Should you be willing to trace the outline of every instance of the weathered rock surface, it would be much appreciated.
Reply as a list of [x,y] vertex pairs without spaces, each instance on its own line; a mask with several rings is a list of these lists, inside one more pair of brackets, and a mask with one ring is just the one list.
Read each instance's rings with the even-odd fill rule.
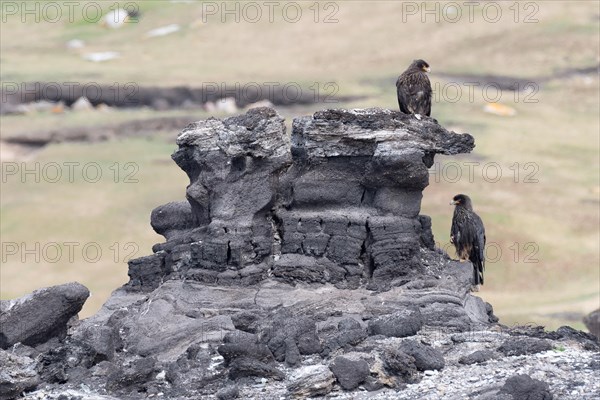
[[0,363],[1,367],[0,376],[0,399],[3,400],[13,399],[17,397],[23,392],[32,390],[41,382],[36,370],[36,362],[29,357],[16,355],[0,349]]
[[403,337],[415,335],[423,326],[423,319],[419,310],[410,308],[395,313],[381,316],[369,321],[369,334],[374,335],[382,335],[390,337]]
[[232,400],[238,398],[239,394],[239,389],[236,385],[232,385],[221,389],[217,391],[216,396],[217,400]]
[[67,322],[81,310],[85,301],[89,296],[88,288],[78,283],[74,282],[38,290],[30,294],[15,300],[1,301],[0,312],[0,348],[5,349],[16,343],[22,343],[28,345],[35,345],[43,343],[54,337],[65,337],[67,330]]
[[309,366],[303,367],[295,371],[290,378],[290,382],[288,389],[291,395],[297,398],[305,398],[326,395],[332,390],[332,386],[335,379],[331,370],[324,365],[313,365]]
[[494,352],[487,350],[479,350],[469,354],[461,357],[458,361],[460,364],[464,364],[468,365],[482,363],[489,360],[494,358]]
[[[419,214],[421,198],[435,154],[456,154],[472,151],[474,144],[471,135],[449,132],[430,118],[421,119],[388,110],[328,110],[294,120],[291,136],[282,118],[271,108],[254,108],[245,114],[223,120],[211,119],[188,125],[179,136],[173,159],[190,177],[185,201],[173,202],[154,209],[150,224],[166,241],[153,246],[153,254],[129,261],[129,283],[116,291],[96,315],[73,325],[65,338],[66,320],[60,319],[60,334],[44,335],[43,341],[9,333],[7,343],[18,357],[34,361],[38,390],[27,395],[27,399],[101,398],[110,399],[169,398],[174,400],[229,398],[256,399],[302,398],[332,394],[341,399],[427,399],[502,398],[532,382],[507,381],[512,375],[527,375],[549,386],[532,385],[559,398],[585,399],[600,388],[591,378],[600,364],[597,342],[589,335],[564,326],[553,333],[530,327],[507,328],[497,324],[491,306],[470,293],[472,265],[451,260],[444,252],[435,249],[430,218]],[[15,383],[11,390],[33,390],[36,385]],[[9,310],[2,302],[2,312],[18,317],[16,305]],[[10,374],[19,377],[23,366],[14,365]],[[17,340],[35,347],[13,345]]]
[[434,370],[440,370],[444,368],[445,362],[442,353],[438,350],[430,346],[411,340],[406,340],[401,343],[400,348],[401,351],[411,356],[415,359],[415,366],[419,371]]
[[341,387],[345,390],[353,390],[366,380],[369,375],[369,366],[367,362],[363,360],[353,360],[343,357],[336,357],[332,364],[331,363],[330,368]]
[[503,343],[497,350],[502,353],[508,356],[522,355],[527,354],[534,354],[542,351],[546,351],[552,349],[551,343],[546,340],[542,339],[530,338],[527,337],[523,338],[512,338]]
[[533,379],[527,375],[516,375],[506,380],[506,382],[499,392],[503,394],[505,393],[510,395],[513,399],[534,400],[552,400],[553,396],[550,392],[548,383]]

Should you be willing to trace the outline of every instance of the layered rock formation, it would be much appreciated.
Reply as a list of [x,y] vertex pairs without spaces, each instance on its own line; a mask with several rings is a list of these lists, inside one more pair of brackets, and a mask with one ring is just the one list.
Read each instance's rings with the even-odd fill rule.
[[[287,134],[285,122],[273,109],[261,108],[224,120],[211,119],[191,124],[180,133],[173,159],[190,177],[185,201],[166,204],[152,211],[151,224],[167,241],[154,246],[152,255],[129,261],[130,283],[115,291],[99,313],[75,326],[65,340],[35,347],[13,345],[11,359],[0,351],[0,355],[16,366],[8,387],[11,393],[42,386],[40,394],[50,398],[85,385],[94,394],[130,399],[162,395],[172,399],[247,398],[258,399],[305,398],[342,390],[338,398],[359,398],[360,391],[368,391],[368,398],[463,398],[468,395],[484,398],[520,398],[522,392],[534,399],[577,390],[562,383],[545,384],[543,376],[533,374],[535,364],[559,346],[567,350],[560,361],[574,371],[574,362],[584,362],[577,374],[588,377],[598,368],[597,345],[590,336],[567,328],[550,334],[537,330],[505,329],[497,325],[490,306],[470,293],[471,264],[455,262],[434,247],[430,217],[419,215],[421,198],[435,154],[469,153],[475,145],[472,136],[447,131],[430,118],[421,119],[388,110],[328,110],[294,120],[291,135]],[[509,372],[496,378],[465,382],[467,372],[482,375],[487,362]],[[438,377],[446,386],[440,389],[428,383]],[[72,396],[87,396],[78,389]]]
[[[376,109],[362,110],[328,110],[294,120],[291,138],[282,119],[270,108],[258,108],[240,116],[222,120],[211,119],[192,124],[184,129],[177,139],[179,147],[172,158],[189,175],[190,183],[186,191],[187,201],[172,203],[159,207],[152,213],[152,227],[168,241],[154,246],[155,254],[130,261],[130,281],[125,290],[132,293],[172,291],[185,284],[202,283],[204,292],[228,291],[252,300],[254,304],[242,306],[260,314],[278,306],[306,302],[330,304],[330,314],[366,313],[369,318],[413,309],[422,325],[464,330],[490,323],[491,308],[470,294],[470,265],[457,263],[433,249],[430,217],[419,215],[422,190],[428,185],[428,170],[436,153],[453,154],[471,151],[474,146],[473,137],[448,132],[432,119],[418,120],[402,113]],[[202,318],[181,324],[202,324]],[[213,304],[212,308],[224,308],[224,304]]]
[[[168,241],[154,247],[155,255],[130,262],[130,289],[151,290],[166,279],[184,279],[210,284],[247,286],[264,281],[268,277],[285,282],[331,283],[340,288],[387,289],[423,278],[428,279],[438,277],[427,266],[425,259],[433,248],[430,218],[419,215],[422,191],[428,184],[428,169],[436,153],[453,154],[469,152],[474,146],[472,136],[450,133],[430,119],[420,121],[402,113],[380,110],[330,110],[294,120],[291,138],[287,135],[284,121],[271,109],[252,109],[247,114],[221,121],[213,119],[193,124],[184,129],[177,141],[179,148],[172,157],[188,175],[187,202],[171,203],[156,209],[152,215],[152,227]],[[457,285],[468,283],[458,278]]]

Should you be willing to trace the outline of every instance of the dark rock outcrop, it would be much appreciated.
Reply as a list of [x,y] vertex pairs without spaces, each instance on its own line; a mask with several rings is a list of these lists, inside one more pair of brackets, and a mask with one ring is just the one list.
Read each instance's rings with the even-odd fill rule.
[[152,357],[148,357],[136,360],[119,368],[108,376],[106,385],[109,390],[118,390],[124,388],[140,387],[150,380],[151,375],[155,373],[156,359]]
[[352,318],[345,318],[337,323],[337,329],[333,329],[323,335],[323,346],[322,355],[326,356],[342,348],[348,348],[352,346],[356,346],[368,337],[367,329],[360,324],[359,322]]
[[384,361],[386,370],[392,375],[399,377],[401,383],[415,383],[420,379],[415,362],[417,361],[411,356],[398,349],[392,348],[386,348],[383,354],[383,361]]
[[[76,313],[87,296],[87,290],[78,290],[74,296],[52,296],[52,313],[38,300],[38,311],[24,306],[40,297],[38,293],[21,302],[2,302],[3,344],[25,343],[11,347],[22,363],[8,362],[11,374],[0,376],[8,394],[40,388],[31,398],[87,398],[88,392],[124,399],[146,397],[187,399],[270,398],[302,398],[325,395],[336,389],[380,391],[381,396],[400,399],[437,398],[456,391],[459,399],[475,394],[473,384],[485,375],[490,385],[477,389],[482,398],[507,398],[515,393],[542,393],[546,388],[534,383],[508,380],[503,393],[498,391],[516,367],[530,371],[549,348],[570,349],[555,356],[569,368],[552,370],[561,378],[576,370],[578,379],[588,379],[597,369],[597,344],[590,335],[564,327],[553,333],[533,327],[516,327],[499,333],[492,307],[470,293],[472,265],[453,261],[443,252],[435,249],[430,218],[419,214],[421,198],[435,154],[469,153],[474,145],[471,135],[449,132],[428,117],[420,119],[389,110],[328,110],[294,120],[291,136],[282,118],[271,108],[259,108],[225,120],[210,119],[189,125],[179,136],[173,158],[190,178],[185,201],[169,203],[152,211],[151,226],[167,240],[154,246],[152,255],[129,261],[129,283],[116,291],[97,314],[71,327],[65,339],[67,320]],[[550,382],[552,391],[562,395],[580,390],[558,378]],[[19,319],[41,321],[24,334],[14,327]],[[488,375],[484,361],[493,357],[497,375]],[[583,383],[586,390],[594,390],[593,383]],[[433,384],[439,377],[445,385]]]
[[421,249],[433,250],[430,218],[419,215],[421,192],[428,184],[428,167],[432,165],[434,154],[457,154],[471,151],[474,146],[472,136],[448,132],[431,119],[418,120],[398,112],[377,109],[359,110],[328,110],[294,120],[291,138],[287,135],[283,119],[270,108],[256,108],[243,115],[222,120],[211,119],[188,125],[177,138],[179,148],[172,157],[191,179],[186,194],[189,204],[177,202],[158,207],[152,214],[152,225],[168,242],[154,246],[155,256],[130,261],[131,290],[153,289],[164,279],[174,275],[208,284],[249,286],[261,282],[269,275],[284,282],[330,283],[349,288],[366,287],[385,289],[424,274],[427,268],[422,261]]
[[511,395],[514,400],[551,400],[555,397],[550,393],[548,384],[544,382],[534,379],[527,375],[515,375],[507,380],[499,392]]
[[525,337],[523,338],[512,338],[504,342],[497,350],[507,356],[514,356],[528,354],[533,354],[552,349],[552,345],[548,340]]
[[340,385],[345,390],[352,390],[358,387],[362,383],[364,382],[369,375],[369,366],[367,362],[363,360],[352,360],[342,357],[337,357],[330,366],[330,368]]
[[445,364],[444,358],[441,352],[431,346],[420,343],[413,340],[406,340],[401,343],[400,348],[401,351],[411,356],[415,359],[415,366],[419,371],[432,370],[440,370],[444,368]]
[[469,365],[474,364],[482,363],[491,359],[494,359],[495,357],[493,352],[488,350],[479,350],[474,352],[467,355],[461,357],[458,361],[461,364]]
[[0,326],[0,348],[5,349],[16,343],[21,343],[32,346],[43,343],[54,337],[65,337],[67,330],[67,322],[74,316],[78,314],[89,295],[89,289],[78,283],[74,282],[66,284],[41,289],[18,299],[9,301],[1,301]]
[[[316,316],[325,320],[353,309],[362,310],[362,319],[368,321],[368,334],[394,337],[412,336],[425,325],[458,331],[489,324],[489,311],[484,302],[470,294],[470,264],[457,263],[432,248],[431,219],[419,215],[421,192],[428,185],[428,169],[436,153],[454,155],[474,148],[473,137],[448,131],[429,118],[420,119],[384,109],[322,111],[308,117],[295,118],[290,138],[283,120],[272,108],[257,108],[237,117],[199,121],[186,127],[176,140],[180,148],[172,156],[191,179],[186,192],[188,204],[179,201],[155,208],[151,226],[168,241],[154,246],[155,254],[129,261],[130,281],[122,298],[145,298],[150,312],[138,316],[134,335],[128,338],[130,350],[146,356],[156,351],[178,351],[167,342],[159,347],[151,340],[156,334],[152,315],[165,316],[170,325],[179,325],[170,342],[174,344],[188,332],[194,338],[201,327],[204,337],[221,336],[233,328],[260,334],[278,362],[293,366],[300,362],[301,356],[320,352],[325,355],[364,340],[367,325],[328,333],[321,344],[313,321]],[[322,290],[320,316],[305,311],[316,305],[315,290]],[[221,317],[201,310],[229,308],[233,313]],[[200,305],[191,284],[202,285],[205,296]],[[239,299],[233,308],[220,300],[224,294]],[[283,306],[288,311],[275,314],[271,310]]]
[[290,383],[288,386],[288,390],[292,396],[299,398],[306,398],[325,395],[331,392],[335,378],[331,370],[324,365],[313,365],[301,368],[295,371],[293,375],[290,378]]
[[407,309],[391,314],[381,316],[369,321],[369,335],[382,335],[390,337],[403,337],[415,335],[423,326],[423,319],[419,309]]

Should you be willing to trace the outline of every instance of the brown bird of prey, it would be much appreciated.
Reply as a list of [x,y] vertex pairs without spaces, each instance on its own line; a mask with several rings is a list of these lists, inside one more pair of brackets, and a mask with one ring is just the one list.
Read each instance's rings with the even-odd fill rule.
[[459,194],[455,196],[450,204],[455,206],[451,227],[451,233],[450,240],[454,245],[459,258],[461,262],[468,260],[473,264],[473,274],[472,285],[476,291],[484,282],[483,274],[485,267],[485,259],[484,254],[486,239],[484,226],[480,217],[473,211],[472,202],[468,195]]
[[407,70],[400,75],[396,83],[397,91],[397,95],[400,111],[406,114],[415,114],[418,120],[423,115],[430,116],[431,110],[431,102],[432,92],[431,85],[426,73],[430,71],[429,64],[423,60],[414,60]]

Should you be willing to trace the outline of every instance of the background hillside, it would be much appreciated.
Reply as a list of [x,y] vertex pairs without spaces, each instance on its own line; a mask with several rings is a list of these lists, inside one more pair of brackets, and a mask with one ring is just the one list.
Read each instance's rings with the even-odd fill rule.
[[[492,304],[504,324],[533,322],[553,328],[566,324],[582,329],[581,316],[600,306],[600,195],[599,90],[600,2],[592,1],[483,2],[472,9],[445,2],[430,3],[426,11],[419,2],[377,1],[281,2],[274,8],[271,23],[268,7],[261,7],[261,17],[242,3],[226,3],[238,15],[223,13],[222,2],[144,1],[125,3],[139,11],[139,20],[115,29],[103,26],[93,17],[92,7],[101,7],[104,14],[115,7],[115,2],[79,2],[70,16],[64,7],[59,19],[40,3],[37,16],[2,7],[0,74],[3,90],[29,81],[112,85],[122,91],[127,85],[194,88],[275,83],[354,100],[276,107],[287,119],[325,108],[397,107],[394,80],[416,57],[427,60],[432,67],[431,80],[435,95],[432,116],[449,129],[474,135],[477,147],[472,155],[460,158],[437,158],[423,199],[422,213],[432,216],[435,237],[440,247],[447,246],[452,209],[448,203],[457,192],[469,194],[486,226],[489,245],[486,284],[478,295]],[[99,142],[63,142],[35,148],[2,142],[1,236],[2,240],[1,299],[14,298],[41,287],[76,280],[88,286],[93,294],[83,313],[85,317],[95,312],[115,288],[127,281],[127,258],[149,254],[152,244],[163,241],[149,226],[149,214],[155,206],[184,198],[187,178],[170,159],[178,129],[141,129],[134,134]],[[0,116],[2,138],[42,135],[66,129],[97,130],[135,120],[178,116],[191,121],[228,114],[193,107],[159,110],[144,108],[32,113]],[[84,59],[87,53],[117,51],[119,58],[99,63]],[[166,36],[148,37],[148,31],[176,23],[180,29]],[[484,112],[489,101],[508,107],[510,116]],[[94,183],[83,171],[90,164],[102,174]],[[64,175],[54,183],[47,179],[56,163]],[[82,39],[84,48],[68,48],[67,41]],[[67,179],[65,165],[75,165],[73,179]],[[20,172],[39,168],[41,179]],[[519,90],[507,90],[507,81]]]

